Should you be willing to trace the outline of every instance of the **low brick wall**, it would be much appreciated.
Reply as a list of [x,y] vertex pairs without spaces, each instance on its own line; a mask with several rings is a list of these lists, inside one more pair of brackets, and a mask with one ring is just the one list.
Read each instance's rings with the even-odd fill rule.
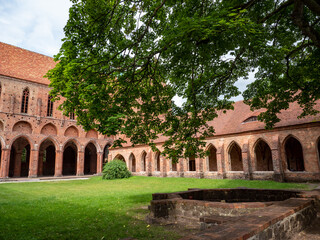
[[262,189],[191,189],[193,190],[182,192],[153,194],[153,199],[150,206],[151,211],[149,218],[151,222],[162,222],[182,224],[202,229],[200,233],[183,238],[184,240],[199,239],[287,239],[293,234],[302,230],[312,222],[316,218],[317,210],[316,208],[320,206],[320,191],[315,191],[311,192],[305,191],[274,190]]

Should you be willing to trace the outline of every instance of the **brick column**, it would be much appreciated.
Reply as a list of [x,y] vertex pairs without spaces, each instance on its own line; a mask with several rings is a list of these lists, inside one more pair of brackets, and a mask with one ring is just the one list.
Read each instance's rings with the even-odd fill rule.
[[56,177],[60,177],[62,176],[63,164],[63,151],[59,150],[56,150],[55,168],[55,172],[54,176]]
[[160,169],[162,178],[163,177],[167,177],[167,160],[164,156],[160,155],[160,164],[161,168]]
[[221,179],[227,178],[226,177],[225,163],[224,154],[224,146],[222,143],[218,148],[216,153],[217,163],[218,178]]
[[44,152],[42,151],[40,152],[39,153],[38,168],[38,175],[41,176],[43,175],[43,160]]
[[250,156],[249,151],[248,144],[244,144],[242,148],[242,158],[243,166],[244,178],[248,180],[252,178],[250,170]]
[[204,161],[203,158],[195,158],[196,164],[196,171],[198,176],[196,177],[200,178],[204,178],[204,175],[203,166],[204,168],[203,164],[204,166],[203,161]]
[[146,168],[147,176],[152,176],[152,151],[149,151],[146,156]]
[[9,173],[10,157],[10,149],[2,149],[1,160],[0,177],[1,178],[7,178],[9,177]]
[[31,149],[30,154],[29,172],[29,176],[27,177],[32,178],[37,177],[38,168],[39,152],[39,151],[35,149]]
[[284,176],[281,159],[280,150],[279,138],[278,136],[274,136],[272,139],[271,148],[272,159],[273,165],[274,175],[273,173],[273,178],[275,181],[282,182],[284,181]]
[[102,173],[103,163],[103,159],[104,161],[103,156],[103,152],[97,152],[97,174],[101,174]]
[[[21,161],[22,151],[17,151],[15,155],[13,161],[14,159],[14,168],[13,177],[20,177],[21,175]],[[31,161],[31,155],[30,157],[30,163]]]
[[182,159],[180,158],[178,163],[177,166],[178,169],[177,169],[179,172],[179,177],[184,177],[184,159]]
[[76,174],[78,176],[83,176],[84,174],[84,164],[85,152],[83,151],[78,151],[77,165],[77,169]]

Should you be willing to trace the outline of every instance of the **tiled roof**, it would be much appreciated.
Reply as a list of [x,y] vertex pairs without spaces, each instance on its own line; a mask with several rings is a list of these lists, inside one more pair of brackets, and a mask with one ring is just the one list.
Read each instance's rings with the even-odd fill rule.
[[[265,125],[263,122],[257,121],[248,122],[244,123],[245,120],[252,116],[257,116],[264,110],[260,110],[252,112],[249,106],[242,101],[234,102],[234,110],[229,110],[224,113],[222,111],[218,112],[218,117],[212,121],[208,122],[209,126],[213,126],[215,130],[214,136],[219,136],[232,134],[236,134],[253,131],[261,130],[265,130]],[[297,117],[301,114],[302,110],[297,103],[291,103],[289,109],[282,111],[278,116],[281,121],[275,124],[274,128],[291,126],[309,123],[316,122],[320,122],[320,114],[313,116],[307,116],[307,117],[298,119]],[[160,136],[154,141],[157,143],[161,143],[168,139],[164,136]],[[320,100],[315,107],[315,108],[320,111]],[[131,146],[127,137],[128,143],[122,145],[125,147]]]
[[[244,123],[245,120],[252,116],[257,116],[264,110],[260,110],[252,112],[249,107],[243,101],[239,101],[234,104],[234,110],[229,110],[224,114],[221,112],[219,112],[218,117],[212,121],[209,122],[209,125],[215,127],[215,135],[223,135],[228,134],[239,133],[249,131],[261,130],[265,129],[265,124],[259,121],[255,121],[249,122]],[[313,122],[320,122],[320,113],[316,116],[310,116],[303,118],[298,119],[297,117],[302,113],[300,106],[296,103],[291,103],[289,109],[281,111],[281,112],[278,116],[281,121],[275,124],[274,128],[303,124]],[[320,102],[319,100],[315,108],[320,111]]]
[[40,54],[17,47],[4,43],[0,42],[0,75],[3,75],[20,79],[22,79],[34,82],[48,85],[50,83],[48,79],[43,77],[49,69],[52,69],[55,65],[53,58]]

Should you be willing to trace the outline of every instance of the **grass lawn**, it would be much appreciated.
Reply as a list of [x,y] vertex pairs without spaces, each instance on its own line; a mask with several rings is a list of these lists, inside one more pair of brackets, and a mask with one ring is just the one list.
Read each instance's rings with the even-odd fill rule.
[[8,183],[0,184],[0,239],[20,240],[39,239],[86,239],[119,239],[129,237],[140,239],[179,239],[179,233],[160,226],[149,226],[144,220],[148,212],[143,206],[147,206],[150,202],[152,193],[161,192],[171,192],[185,190],[189,188],[228,188],[240,186],[254,188],[294,188],[305,189],[308,185],[300,184],[278,183],[269,181],[221,180],[178,178],[135,177],[119,180],[101,180],[101,177],[94,177],[88,180],[22,183]]

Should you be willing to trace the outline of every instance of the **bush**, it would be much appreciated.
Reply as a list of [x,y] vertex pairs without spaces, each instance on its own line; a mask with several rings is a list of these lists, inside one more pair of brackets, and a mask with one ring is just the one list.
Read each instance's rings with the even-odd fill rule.
[[115,159],[107,163],[103,168],[103,173],[102,178],[105,179],[115,179],[128,178],[132,175],[131,174],[127,168],[126,163],[120,160],[116,159]]

